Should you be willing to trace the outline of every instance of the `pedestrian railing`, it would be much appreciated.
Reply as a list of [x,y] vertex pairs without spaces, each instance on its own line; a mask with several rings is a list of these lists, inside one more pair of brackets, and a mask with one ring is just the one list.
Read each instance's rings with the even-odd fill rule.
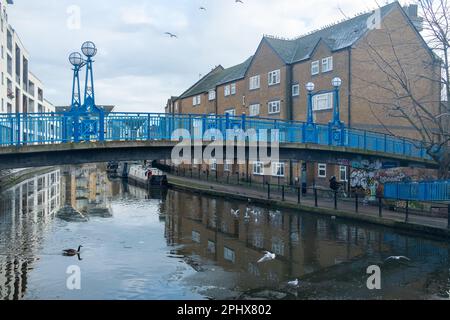
[[309,143],[330,146],[341,146],[364,151],[370,151],[430,160],[423,143],[417,140],[401,139],[390,135],[349,128],[339,129],[338,136],[333,126],[316,124],[313,126],[314,134],[305,135],[306,129],[311,130],[310,125],[303,122],[249,117],[235,117],[227,115],[216,115],[212,116],[198,115],[143,113],[109,113],[87,114],[67,112],[68,113],[26,113],[0,114],[0,146],[16,146],[41,144],[75,143],[85,141],[143,141],[180,139],[174,133],[177,129],[186,131],[192,139],[201,140],[207,130],[214,130],[221,134],[223,140],[235,139],[233,132],[246,132],[240,139],[256,139],[260,141],[287,143]]
[[[165,166],[157,164],[155,165],[164,171],[179,177],[223,185],[238,186],[248,189],[248,196],[252,193],[258,194],[258,198],[262,200],[288,202],[300,205],[305,205],[311,207],[345,211],[350,213],[363,214],[369,213],[375,217],[384,218],[389,212],[389,217],[393,217],[398,219],[407,223],[412,221],[414,216],[434,218],[442,218],[444,226],[450,227],[450,202],[439,200],[422,200],[410,198],[390,197],[382,194],[378,195],[368,196],[364,194],[354,193],[336,192],[330,189],[317,187],[307,187],[299,185],[289,185],[284,181],[277,183],[273,181],[267,182],[255,181],[250,174],[249,176],[231,172],[227,172],[219,174],[217,171],[205,170],[197,168],[190,168],[170,166]],[[432,212],[435,208],[439,209],[437,215]],[[242,192],[240,196],[245,196]],[[263,193],[264,197],[260,196]]]
[[398,183],[388,183],[384,185],[384,198],[403,200],[432,201],[450,201],[450,180],[442,180],[440,181],[424,181],[420,182]]

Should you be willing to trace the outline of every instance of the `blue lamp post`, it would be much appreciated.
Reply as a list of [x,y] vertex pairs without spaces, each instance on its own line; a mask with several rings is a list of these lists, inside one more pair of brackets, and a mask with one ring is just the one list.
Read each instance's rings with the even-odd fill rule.
[[307,120],[305,124],[303,126],[303,142],[306,143],[317,143],[318,141],[318,137],[316,125],[314,122],[313,115],[313,92],[315,88],[315,87],[314,83],[310,82],[305,86],[308,93],[307,104]]
[[95,92],[94,88],[93,67],[93,62],[92,58],[97,54],[97,49],[94,43],[90,41],[84,42],[81,49],[83,53],[87,58],[86,63],[86,72],[85,91],[83,107],[84,111],[88,112],[97,111],[98,110],[95,104]]
[[92,41],[87,41],[82,44],[81,50],[86,57],[86,75],[85,88],[84,101],[82,109],[88,114],[88,119],[85,120],[83,124],[83,134],[88,137],[96,137],[100,141],[105,141],[105,131],[104,114],[103,109],[97,107],[95,100],[94,80],[93,73],[93,58],[97,53],[97,49],[95,45]]
[[329,124],[329,140],[330,144],[335,145],[344,145],[344,131],[345,127],[344,123],[340,119],[340,88],[342,84],[342,80],[338,77],[337,77],[332,80],[332,84],[334,88],[334,97],[333,120]]
[[77,52],[75,52],[69,55],[69,62],[73,65],[73,69],[74,73],[73,78],[72,97],[71,106],[71,111],[75,111],[79,109],[81,105],[81,99],[80,82],[79,75],[80,69],[84,66],[85,62],[83,59],[81,54]]
[[80,82],[79,73],[81,69],[85,64],[85,62],[81,54],[77,52],[74,52],[69,55],[69,61],[73,67],[73,77],[72,96],[70,108],[70,113],[73,114],[69,124],[69,119],[65,116],[62,124],[63,136],[63,142],[68,142],[69,136],[73,136],[74,141],[77,142],[79,141],[79,119],[78,115],[80,111],[81,107],[81,97]]

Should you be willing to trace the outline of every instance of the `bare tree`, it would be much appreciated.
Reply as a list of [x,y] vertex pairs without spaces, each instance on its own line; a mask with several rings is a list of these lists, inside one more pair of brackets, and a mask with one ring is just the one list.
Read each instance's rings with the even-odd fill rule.
[[432,157],[439,165],[439,177],[445,179],[450,177],[450,134],[449,130],[450,116],[450,63],[449,59],[450,9],[448,0],[418,0],[419,10],[423,18],[423,32],[424,42],[417,36],[417,32],[409,25],[405,23],[400,11],[384,21],[379,30],[374,30],[364,39],[356,56],[369,67],[369,72],[361,74],[361,70],[353,71],[352,75],[359,80],[361,86],[357,91],[357,97],[368,104],[372,114],[387,132],[393,135],[404,137],[413,137],[418,140],[417,147],[425,147],[428,155]]

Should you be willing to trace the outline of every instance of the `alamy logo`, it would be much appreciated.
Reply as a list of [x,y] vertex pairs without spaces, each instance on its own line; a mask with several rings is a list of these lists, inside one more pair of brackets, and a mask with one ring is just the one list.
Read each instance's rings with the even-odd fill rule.
[[72,5],[67,8],[66,13],[68,14],[67,23],[67,28],[70,30],[77,30],[81,29],[81,8],[77,5]]
[[203,134],[201,129],[194,130],[193,136],[187,129],[178,129],[173,132],[171,140],[180,142],[172,149],[171,162],[176,165],[185,164],[189,165],[209,164],[223,164],[232,163],[244,165],[248,162],[261,162],[267,165],[273,162],[279,162],[280,157],[279,152],[280,134],[279,130],[258,130],[250,129],[246,131],[239,129],[227,129],[224,135],[221,130],[214,129],[208,130]]
[[370,290],[381,290],[381,270],[379,266],[374,265],[367,267],[367,274],[371,275],[370,276],[367,280],[367,288]]
[[66,282],[66,286],[68,290],[81,290],[81,270],[79,266],[73,265],[67,268],[66,272],[69,276]]
[[367,27],[369,30],[380,29],[381,29],[381,11],[380,9],[376,9],[372,15],[368,18],[367,23]]

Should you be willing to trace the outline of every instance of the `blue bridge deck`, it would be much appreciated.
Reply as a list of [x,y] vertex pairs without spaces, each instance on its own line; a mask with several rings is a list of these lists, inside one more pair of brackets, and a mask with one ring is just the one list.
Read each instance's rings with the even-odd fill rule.
[[[390,135],[361,130],[346,128],[340,130],[338,139],[336,139],[336,131],[330,125],[308,124],[303,122],[278,120],[263,118],[234,117],[226,115],[209,116],[201,115],[178,115],[147,113],[70,113],[62,113],[4,114],[0,115],[0,147],[59,144],[84,142],[145,141],[165,141],[172,140],[174,131],[182,128],[192,139],[201,140],[205,132],[212,130],[219,131],[211,135],[216,137],[221,134],[223,139],[227,140],[227,134],[241,130],[249,132],[253,128],[256,133],[255,138],[260,141],[276,141],[286,144],[304,143],[328,146],[343,146],[361,152],[371,152],[419,159],[428,161],[432,160],[421,142],[408,139],[400,139]],[[386,184],[384,194],[385,198],[407,200],[432,201],[450,201],[450,185],[449,181],[414,183],[404,184]],[[178,139],[178,133],[174,138]]]
[[[125,141],[170,140],[174,131],[178,129],[185,129],[191,134],[192,138],[201,139],[199,135],[211,129],[221,130],[226,140],[226,129],[255,129],[258,133],[258,140],[276,139],[281,143],[311,143],[323,145],[337,145],[362,150],[432,160],[421,142],[408,139],[400,139],[390,135],[361,130],[345,128],[341,131],[342,139],[336,142],[333,130],[330,126],[316,124],[311,128],[304,122],[245,117],[190,115],[176,115],[145,113],[112,113],[106,114],[40,113],[22,114],[0,114],[0,147],[47,144],[54,144],[87,141]],[[278,137],[274,137],[274,129],[279,131]],[[261,130],[268,130],[268,135],[261,134]]]

